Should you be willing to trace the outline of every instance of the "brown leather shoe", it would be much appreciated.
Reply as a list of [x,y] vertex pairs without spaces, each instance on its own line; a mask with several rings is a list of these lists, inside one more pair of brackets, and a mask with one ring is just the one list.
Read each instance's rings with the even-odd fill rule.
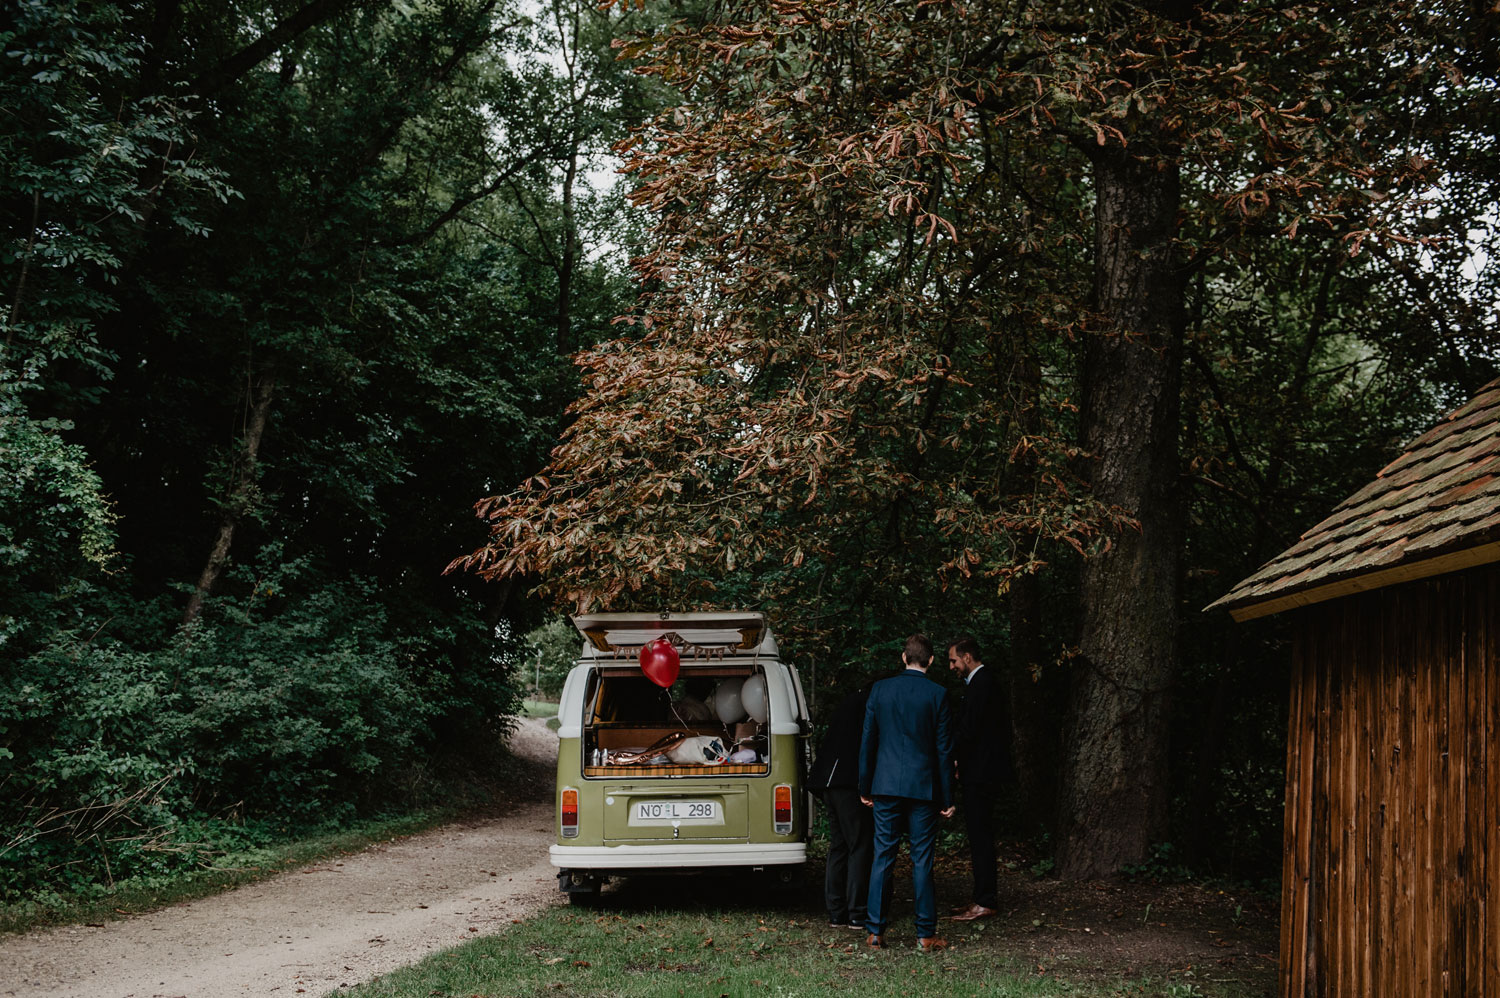
[[867,947],[874,949],[882,949],[887,947],[883,939],[883,935],[875,934],[869,934],[867,938]]
[[939,937],[926,937],[918,939],[917,943],[919,950],[925,953],[934,953],[947,949],[949,945],[948,941]]
[[965,922],[996,915],[996,909],[983,906],[976,903],[970,905],[959,913],[951,916],[951,920]]

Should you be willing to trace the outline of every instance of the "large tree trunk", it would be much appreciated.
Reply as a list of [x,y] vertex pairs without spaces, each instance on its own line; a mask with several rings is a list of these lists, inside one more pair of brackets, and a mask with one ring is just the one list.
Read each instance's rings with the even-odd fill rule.
[[200,613],[204,602],[211,593],[228,559],[237,525],[251,501],[257,476],[258,456],[275,387],[275,378],[266,373],[252,389],[251,408],[246,421],[246,428],[229,495],[221,508],[220,523],[216,538],[182,618],[184,628],[196,620]]
[[1084,444],[1094,457],[1089,473],[1096,498],[1125,510],[1140,526],[1117,537],[1109,551],[1086,560],[1081,581],[1081,633],[1069,708],[1058,864],[1064,878],[1089,878],[1113,874],[1123,865],[1143,862],[1150,844],[1162,837],[1167,822],[1167,701],[1175,669],[1179,575],[1183,539],[1178,481],[1182,290],[1173,252],[1181,185],[1175,160],[1141,162],[1122,148],[1095,153],[1097,193],[1095,295],[1108,327],[1089,339],[1084,360],[1081,420]]

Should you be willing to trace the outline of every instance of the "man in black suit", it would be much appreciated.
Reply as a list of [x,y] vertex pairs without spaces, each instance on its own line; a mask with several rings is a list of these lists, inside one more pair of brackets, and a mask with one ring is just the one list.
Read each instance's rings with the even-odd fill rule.
[[955,771],[963,790],[966,830],[970,845],[973,882],[972,903],[954,910],[953,921],[970,921],[994,915],[998,906],[994,808],[999,791],[1004,754],[1003,716],[995,671],[984,667],[978,643],[967,634],[954,639],[948,646],[948,665],[966,682],[955,738]]
[[954,811],[951,782],[952,740],[950,714],[944,690],[925,675],[934,655],[931,642],[922,634],[909,636],[903,651],[904,672],[874,684],[866,709],[860,755],[860,796],[874,812],[874,853],[867,898],[867,945],[883,949],[889,906],[892,869],[903,833],[908,835],[913,874],[915,918],[919,949],[929,953],[946,948],[948,942],[936,936],[936,907],[933,868],[938,819],[951,817]]
[[873,817],[870,809],[863,806],[859,798],[859,762],[862,731],[870,684],[845,696],[834,709],[827,731],[817,751],[809,778],[809,788],[818,794],[828,812],[830,838],[825,877],[825,905],[831,926],[863,927],[866,920],[866,900],[873,846]]

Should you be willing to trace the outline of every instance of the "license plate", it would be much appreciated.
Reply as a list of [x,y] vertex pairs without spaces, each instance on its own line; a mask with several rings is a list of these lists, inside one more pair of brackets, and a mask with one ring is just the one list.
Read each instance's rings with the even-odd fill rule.
[[723,824],[721,805],[719,801],[672,799],[668,800],[638,800],[632,802],[629,821],[630,825]]

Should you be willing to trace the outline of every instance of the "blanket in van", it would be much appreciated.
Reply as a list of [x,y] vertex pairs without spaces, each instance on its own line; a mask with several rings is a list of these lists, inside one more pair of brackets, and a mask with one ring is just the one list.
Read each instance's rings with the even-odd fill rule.
[[693,735],[687,732],[673,732],[663,737],[649,747],[638,751],[621,750],[608,753],[607,762],[613,765],[660,765],[665,764],[690,765],[721,765],[728,760],[729,754],[721,738],[715,736]]

